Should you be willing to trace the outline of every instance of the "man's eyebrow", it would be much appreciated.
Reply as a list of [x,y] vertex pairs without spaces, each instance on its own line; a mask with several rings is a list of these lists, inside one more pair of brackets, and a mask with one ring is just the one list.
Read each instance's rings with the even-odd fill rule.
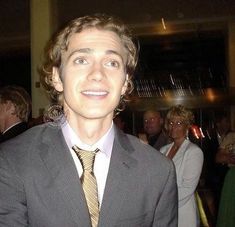
[[73,55],[76,53],[91,53],[95,51],[90,48],[80,48],[82,49],[77,49],[73,51],[69,54],[68,59]]
[[106,52],[105,50],[106,54],[113,54],[119,56],[124,63],[124,61],[123,56],[118,52],[114,50],[107,50]]
[[[95,50],[90,48],[80,48],[82,49],[77,49],[73,51],[69,54],[67,59],[68,59],[72,58],[70,57],[77,53],[85,53],[90,54],[94,52],[95,52]],[[116,55],[121,58],[124,63],[124,61],[123,57],[118,51],[112,50],[107,50],[106,49],[105,54],[110,55]]]

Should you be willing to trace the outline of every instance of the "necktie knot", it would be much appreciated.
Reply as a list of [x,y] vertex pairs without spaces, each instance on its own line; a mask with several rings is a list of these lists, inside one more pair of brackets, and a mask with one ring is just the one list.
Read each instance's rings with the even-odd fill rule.
[[93,172],[93,169],[95,157],[96,153],[100,150],[98,149],[94,150],[96,151],[91,151],[83,150],[76,146],[73,146],[73,150],[74,150],[78,157],[81,162],[84,172],[85,171]]

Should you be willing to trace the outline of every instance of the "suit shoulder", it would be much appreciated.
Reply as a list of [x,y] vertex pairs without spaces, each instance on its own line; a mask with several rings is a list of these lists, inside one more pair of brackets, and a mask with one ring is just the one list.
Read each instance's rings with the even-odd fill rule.
[[139,151],[143,152],[147,151],[151,153],[153,152],[154,153],[159,153],[157,149],[154,148],[148,144],[144,143],[142,140],[137,137],[132,135],[126,134],[128,139],[130,142],[135,151]]
[[30,149],[38,144],[44,139],[49,136],[53,129],[54,130],[55,130],[46,123],[46,124],[39,125],[31,128],[27,130],[21,134],[7,141],[0,144],[0,153],[5,153],[10,155],[12,152],[14,155],[21,154],[22,154],[26,152]]
[[48,125],[46,124],[41,124],[43,125],[38,125],[28,129],[22,133],[20,134],[16,137],[10,140],[5,142],[4,144],[3,142],[3,145],[7,144],[16,143],[18,141],[24,142],[25,141],[31,140],[36,137],[34,136],[40,135],[44,131],[48,129]]
[[163,168],[162,169],[172,168],[173,162],[166,157],[162,153],[151,146],[142,142],[139,138],[136,137],[131,135],[127,135],[132,145],[134,150],[133,155],[141,161],[141,162],[145,162],[145,164],[147,164],[146,168],[151,168],[151,165],[154,169],[158,168],[159,169]]

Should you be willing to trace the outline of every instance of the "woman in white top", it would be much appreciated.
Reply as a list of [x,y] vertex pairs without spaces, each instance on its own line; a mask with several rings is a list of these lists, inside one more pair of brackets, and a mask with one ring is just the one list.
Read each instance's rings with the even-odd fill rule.
[[176,168],[177,179],[179,208],[179,216],[178,227],[195,227],[200,226],[200,220],[198,215],[196,202],[195,199],[195,191],[198,184],[201,173],[203,162],[203,154],[200,148],[195,144],[191,142],[187,139],[188,131],[194,119],[192,112],[188,110],[184,107],[180,105],[171,108],[167,114],[165,124],[166,129],[170,138],[171,138],[173,142],[161,148],[160,151],[164,154],[169,158],[173,160]]

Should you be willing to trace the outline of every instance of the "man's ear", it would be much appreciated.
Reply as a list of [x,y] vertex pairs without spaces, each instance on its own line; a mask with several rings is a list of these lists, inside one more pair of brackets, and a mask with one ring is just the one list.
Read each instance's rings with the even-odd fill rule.
[[12,115],[16,114],[15,113],[15,106],[12,102],[8,100],[9,101],[5,101],[7,102],[3,104],[5,104],[5,108],[6,112],[7,112]]
[[62,92],[63,90],[63,84],[60,78],[59,71],[60,70],[56,67],[53,67],[53,71],[52,80],[54,87],[58,92]]
[[14,105],[11,101],[7,100],[5,103],[5,106],[7,111],[11,110],[14,106]]
[[129,78],[128,74],[126,74],[126,78],[124,84],[122,88],[121,95],[124,95],[126,92],[128,85],[129,81],[128,83]]

